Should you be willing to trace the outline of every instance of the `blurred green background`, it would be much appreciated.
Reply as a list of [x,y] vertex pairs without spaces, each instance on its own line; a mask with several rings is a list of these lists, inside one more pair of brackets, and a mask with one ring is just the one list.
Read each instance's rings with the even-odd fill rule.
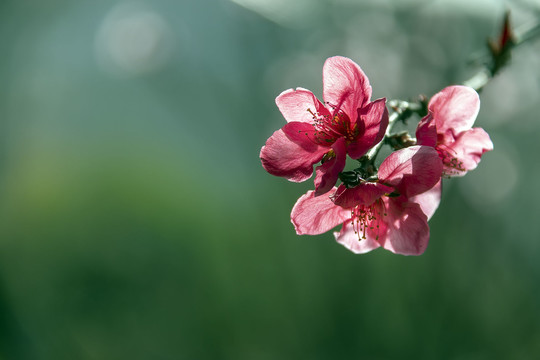
[[297,237],[288,217],[297,198],[313,186],[311,181],[297,185],[267,174],[260,165],[259,150],[271,133],[285,123],[273,100],[284,89],[301,86],[322,94],[321,65],[328,56],[345,55],[359,63],[371,80],[375,97],[407,99],[421,93],[431,95],[447,85],[464,81],[478,69],[467,61],[485,49],[486,38],[495,36],[505,10],[511,8],[514,24],[529,24],[540,19],[539,1],[460,1],[160,0],[135,1],[1,0],[0,5],[0,359],[540,359],[540,191],[536,188],[540,174],[539,149],[540,41],[528,43],[516,51],[511,66],[489,84],[481,96],[482,106],[477,123],[490,133],[496,149],[485,156],[478,169],[463,178],[445,181],[443,202],[431,222],[431,243],[423,257],[402,257],[382,250],[356,256],[335,242],[331,234]]

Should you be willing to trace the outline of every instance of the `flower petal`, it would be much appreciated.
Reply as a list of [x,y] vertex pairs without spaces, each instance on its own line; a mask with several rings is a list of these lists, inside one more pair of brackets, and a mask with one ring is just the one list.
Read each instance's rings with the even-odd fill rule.
[[316,168],[316,176],[314,181],[315,187],[315,196],[319,196],[328,192],[335,185],[341,171],[345,168],[346,158],[345,138],[339,138],[332,146],[335,155],[333,158],[326,161],[321,165]]
[[301,182],[306,180],[312,176],[313,170],[313,165],[321,160],[324,155],[328,151],[328,147],[323,147],[313,143],[303,132],[297,132],[303,128],[307,131],[314,128],[310,124],[302,123],[292,122],[285,125],[282,129],[278,130],[267,140],[266,145],[262,147],[260,154],[262,165],[270,174],[287,178],[288,180],[296,182]]
[[293,208],[291,214],[291,221],[295,228],[297,234],[302,235],[306,234],[311,235],[321,234],[335,227],[351,217],[351,212],[336,205],[330,200],[328,196],[321,196],[315,197],[314,191],[309,191],[298,199]]
[[382,237],[379,241],[384,248],[394,253],[405,255],[421,255],[425,250],[429,241],[429,227],[427,223],[427,218],[418,204],[405,201],[404,202],[402,197],[388,200],[387,214],[385,220],[388,226],[386,237]]
[[330,141],[322,143],[317,139],[316,135],[317,131],[313,125],[305,122],[291,122],[284,125],[282,129],[285,135],[293,142],[303,147],[304,148],[309,149],[314,145],[320,145],[327,148],[332,144]]
[[440,203],[441,198],[442,186],[442,181],[440,180],[434,187],[427,191],[418,195],[409,198],[409,202],[417,203],[421,208],[423,213],[427,216],[427,220],[431,219],[431,218],[437,209]]
[[333,232],[337,242],[341,244],[354,253],[359,254],[366,253],[381,246],[380,244],[369,236],[365,239],[360,239],[358,235],[354,230],[351,220],[347,220],[349,221],[344,222],[343,226],[340,232]]
[[407,198],[424,192],[430,189],[440,180],[442,172],[442,162],[438,155],[437,151],[431,147],[417,145],[402,149],[394,152],[384,160],[379,169],[379,182],[394,187],[399,193]]
[[352,119],[356,117],[358,109],[364,106],[370,101],[372,90],[367,77],[359,66],[350,59],[345,57],[336,56],[327,59],[323,67],[323,97],[325,102],[342,110]]
[[418,145],[422,145],[426,146],[435,147],[437,143],[437,128],[432,113],[430,113],[423,118],[422,118],[417,127],[416,133],[417,143]]
[[473,89],[466,86],[457,85],[446,87],[432,97],[428,105],[428,109],[432,112],[435,119],[438,133],[444,133],[451,130],[454,134],[470,129],[475,122],[480,106],[480,100],[477,92]]
[[381,141],[386,131],[389,121],[385,98],[381,98],[376,100],[357,110],[356,126],[364,129],[363,133],[359,134],[358,138],[347,146],[347,151],[351,158],[357,159],[364,155],[369,149]]
[[291,121],[313,123],[314,121],[313,116],[318,113],[323,116],[331,114],[329,112],[324,106],[315,96],[311,91],[301,88],[297,88],[296,90],[290,89],[283,91],[275,100],[277,106],[287,122],[293,122]]
[[385,194],[393,192],[393,188],[384,185],[380,183],[364,182],[353,188],[347,188],[342,183],[331,198],[335,204],[345,208],[352,208],[359,205],[369,206],[376,200]]
[[456,171],[453,169],[444,169],[446,174],[448,170],[448,175],[463,176],[468,171],[475,169],[480,161],[482,156],[485,152],[493,150],[493,144],[488,134],[481,128],[473,128],[458,135],[453,143],[448,145],[448,152],[457,159],[461,168],[466,171]]

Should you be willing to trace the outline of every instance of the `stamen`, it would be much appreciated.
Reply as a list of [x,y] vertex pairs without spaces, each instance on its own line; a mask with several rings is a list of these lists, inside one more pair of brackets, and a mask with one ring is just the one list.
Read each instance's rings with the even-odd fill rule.
[[386,216],[384,203],[382,199],[378,199],[377,201],[369,206],[358,205],[351,210],[351,214],[353,230],[357,234],[359,242],[360,241],[367,238],[366,233],[368,231],[372,233],[375,229],[375,240],[379,240],[380,226],[380,222],[384,216]]
[[[356,123],[351,127],[351,123],[349,117],[341,110],[333,111],[334,115],[323,115],[308,108],[307,110],[311,115],[313,119],[313,125],[316,130],[314,134],[315,140],[319,143],[333,143],[337,138],[344,137],[349,141],[353,141],[357,135],[357,128]],[[327,104],[333,109],[336,110],[333,105]]]
[[463,162],[458,159],[455,155],[458,155],[454,150],[447,146],[443,144],[438,144],[436,148],[440,158],[441,158],[445,167],[443,174],[447,176],[456,175],[460,174],[462,172],[466,171],[463,165]]

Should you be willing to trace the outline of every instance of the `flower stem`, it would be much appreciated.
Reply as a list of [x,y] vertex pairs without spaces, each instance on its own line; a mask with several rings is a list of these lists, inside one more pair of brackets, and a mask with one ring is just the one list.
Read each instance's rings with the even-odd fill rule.
[[[490,42],[489,45],[490,50],[489,59],[483,59],[484,65],[475,75],[463,82],[463,85],[469,86],[479,92],[488,84],[490,80],[508,65],[512,50],[526,42],[540,35],[540,22],[528,25],[522,27],[514,33],[510,26],[509,13],[506,13],[500,36],[497,43]],[[410,102],[399,100],[391,100],[387,103],[393,111],[389,118],[389,123],[383,140],[379,143],[366,154],[369,160],[373,163],[385,141],[391,134],[392,129],[396,122],[400,120],[405,122],[414,112],[424,117],[427,103],[427,99],[420,97],[416,102]]]
[[483,68],[469,79],[463,82],[463,85],[469,86],[479,92],[505,67],[508,65],[513,50],[524,43],[540,35],[540,22],[523,26],[514,33],[510,26],[509,13],[507,13],[501,30],[500,38],[495,41],[488,41],[489,54],[475,60],[482,60],[484,64]]
[[[540,36],[540,22],[523,27],[521,31],[514,33],[510,26],[509,13],[506,13],[499,37],[496,41],[488,41],[489,54],[478,59],[483,62],[483,66],[474,76],[463,82],[463,85],[469,86],[479,92],[505,67],[509,64],[512,50],[535,37]],[[391,112],[388,125],[382,140],[368,151],[366,155],[359,159],[360,167],[350,171],[340,173],[340,178],[347,187],[355,187],[362,178],[376,177],[376,172],[375,161],[383,145],[393,136],[392,131],[395,124],[399,121],[405,121],[414,114],[418,114],[421,118],[427,114],[427,105],[429,99],[424,96],[419,96],[417,100],[413,101],[393,100],[387,102]],[[410,145],[404,144],[400,144],[405,147]],[[415,140],[409,137],[408,140]]]

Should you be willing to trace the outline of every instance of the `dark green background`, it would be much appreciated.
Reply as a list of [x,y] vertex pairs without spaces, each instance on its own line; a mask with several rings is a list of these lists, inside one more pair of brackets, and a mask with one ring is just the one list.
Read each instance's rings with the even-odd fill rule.
[[359,63],[369,77],[376,97],[407,99],[421,93],[431,95],[447,85],[461,82],[479,69],[467,61],[484,51],[486,37],[494,35],[507,7],[517,25],[540,19],[537,1],[370,1],[168,0],[138,2],[43,0],[1,0],[0,5],[0,359],[534,359],[540,357],[540,294],[539,147],[540,42],[529,42],[515,52],[512,65],[490,83],[482,95],[482,107],[477,123],[490,133],[496,149],[485,156],[478,169],[463,178],[445,181],[443,202],[431,222],[431,243],[422,257],[403,257],[381,250],[356,256],[335,242],[331,234],[297,237],[288,217],[296,199],[313,186],[311,181],[297,185],[267,174],[260,165],[259,150],[271,133],[285,123],[273,100],[284,89],[301,86],[322,94],[321,67],[328,56],[345,55]]

